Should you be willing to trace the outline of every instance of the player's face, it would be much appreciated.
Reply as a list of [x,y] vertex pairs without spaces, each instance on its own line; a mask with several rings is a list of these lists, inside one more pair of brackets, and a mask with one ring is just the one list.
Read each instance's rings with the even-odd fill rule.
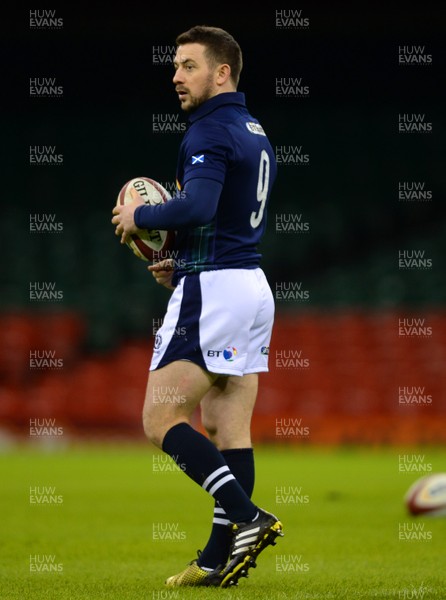
[[200,44],[195,43],[191,44],[186,44],[178,47],[174,61],[175,73],[173,78],[173,82],[180,101],[181,107],[184,111],[189,112],[194,110],[201,104],[218,93],[218,89],[215,83],[216,74],[210,68],[207,60],[205,56],[205,47]]

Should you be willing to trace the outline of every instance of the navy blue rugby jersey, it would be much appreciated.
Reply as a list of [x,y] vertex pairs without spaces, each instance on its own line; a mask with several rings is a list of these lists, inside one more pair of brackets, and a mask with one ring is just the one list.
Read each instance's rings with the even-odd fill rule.
[[[177,183],[179,190],[201,190],[189,199],[187,192],[181,201],[181,193],[177,194],[179,200],[155,207],[142,207],[135,211],[135,224],[149,228],[173,229],[177,231],[175,254],[176,275],[226,268],[254,268],[259,266],[261,257],[257,248],[265,231],[268,202],[277,171],[274,151],[261,125],[247,110],[243,93],[231,92],[217,95],[204,102],[190,115],[188,127],[180,147],[177,168]],[[206,212],[209,208],[207,202],[211,195],[206,196],[207,185],[204,180],[212,180],[221,191],[218,202],[205,223],[190,217],[191,223],[184,214],[188,201],[195,203],[194,210],[189,213]],[[167,217],[169,211],[169,219],[157,219],[156,214]]]

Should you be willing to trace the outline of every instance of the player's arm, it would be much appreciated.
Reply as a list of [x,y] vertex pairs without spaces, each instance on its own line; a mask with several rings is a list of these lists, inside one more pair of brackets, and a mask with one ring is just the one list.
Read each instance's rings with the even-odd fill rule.
[[178,230],[183,228],[196,227],[209,223],[215,215],[222,188],[222,184],[211,179],[203,178],[197,178],[188,181],[183,190],[167,202],[156,206],[146,205],[142,197],[133,188],[131,192],[134,202],[114,207],[112,223],[116,225],[116,235],[121,235],[121,243],[125,243],[128,236],[141,230],[159,229],[164,230]]
[[210,126],[206,124],[196,124],[194,135],[184,152],[184,160],[183,189],[167,202],[156,206],[146,205],[134,189],[130,191],[135,202],[113,208],[112,223],[116,225],[116,235],[120,235],[122,244],[126,241],[127,237],[137,230],[144,229],[178,230],[186,228],[193,228],[208,224],[215,216],[228,165],[228,160],[232,152],[231,144],[225,129],[220,126]]
[[182,189],[174,198],[163,204],[155,206],[141,206],[135,209],[135,223],[139,228],[148,229],[177,230],[202,226],[211,222],[215,215],[232,153],[231,140],[225,128],[218,124],[196,123],[181,152],[180,159],[183,163]]
[[219,182],[205,177],[188,180],[183,189],[167,202],[153,207],[145,204],[137,206],[134,213],[134,224],[140,229],[147,229],[176,230],[201,226],[210,222],[215,216],[223,185]]

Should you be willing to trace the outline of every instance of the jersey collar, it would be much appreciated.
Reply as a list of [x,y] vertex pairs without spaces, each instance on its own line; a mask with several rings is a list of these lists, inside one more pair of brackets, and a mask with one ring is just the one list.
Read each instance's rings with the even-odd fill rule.
[[245,94],[241,92],[225,92],[212,97],[199,106],[189,117],[189,122],[192,123],[214,111],[222,106],[231,105],[237,105],[246,106],[245,101]]

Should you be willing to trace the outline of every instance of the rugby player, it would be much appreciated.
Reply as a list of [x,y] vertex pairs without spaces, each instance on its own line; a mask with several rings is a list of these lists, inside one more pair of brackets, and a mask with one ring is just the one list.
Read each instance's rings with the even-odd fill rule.
[[[166,580],[166,586],[235,586],[255,563],[257,556],[283,532],[281,520],[252,502],[255,469],[250,427],[258,389],[258,373],[268,371],[268,353],[274,318],[274,298],[260,263],[262,258],[258,248],[265,230],[268,204],[277,169],[273,149],[261,124],[248,111],[243,93],[237,91],[242,65],[242,53],[239,45],[229,33],[217,27],[196,26],[177,36],[173,83],[182,109],[188,113],[188,126],[180,147],[176,175],[179,192],[163,205],[148,206],[133,189],[134,202],[114,208],[112,222],[122,243],[132,234],[145,229],[175,230],[176,234],[174,260],[165,260],[149,267],[157,282],[173,290],[162,325],[155,338],[143,413],[144,432],[150,441],[173,458],[187,475],[213,497],[215,504],[213,522],[208,543],[186,569]],[[154,389],[173,389],[184,402],[154,403]],[[201,410],[201,420],[207,436],[193,428],[189,422],[198,405]]]

